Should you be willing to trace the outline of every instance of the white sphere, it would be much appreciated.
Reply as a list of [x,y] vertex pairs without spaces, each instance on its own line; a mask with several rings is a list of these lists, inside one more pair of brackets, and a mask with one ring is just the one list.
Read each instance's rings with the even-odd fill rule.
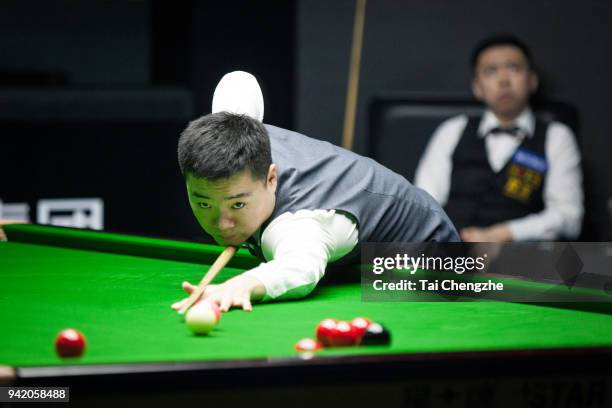
[[217,322],[216,314],[210,305],[206,302],[200,302],[189,309],[186,315],[186,324],[193,333],[197,335],[206,335],[214,328]]
[[220,80],[214,92],[212,104],[212,113],[225,111],[237,114],[243,114],[259,121],[263,121],[264,113],[264,103],[261,89],[256,79],[252,74],[242,71],[235,71],[227,74]]

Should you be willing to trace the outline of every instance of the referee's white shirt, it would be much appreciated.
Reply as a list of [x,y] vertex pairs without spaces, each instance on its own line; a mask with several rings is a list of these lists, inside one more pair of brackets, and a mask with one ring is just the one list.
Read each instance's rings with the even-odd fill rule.
[[[544,179],[543,190],[544,208],[541,212],[506,221],[515,241],[538,240],[553,240],[561,237],[573,239],[579,235],[584,211],[583,200],[581,161],[579,150],[572,132],[566,125],[558,122],[551,122],[548,128],[546,136],[545,150],[548,163],[548,171]],[[432,135],[425,152],[420,161],[415,176],[415,185],[427,191],[444,207],[449,198],[452,168],[452,156],[468,121],[468,117],[463,115],[451,118],[441,124]],[[492,169],[497,173],[502,170],[525,137],[532,137],[535,126],[535,116],[528,107],[516,118],[515,125],[521,129],[521,135],[517,136],[508,134],[490,135],[488,131],[499,126],[499,119],[488,109],[484,114],[478,128],[479,137],[484,138],[487,156]]]

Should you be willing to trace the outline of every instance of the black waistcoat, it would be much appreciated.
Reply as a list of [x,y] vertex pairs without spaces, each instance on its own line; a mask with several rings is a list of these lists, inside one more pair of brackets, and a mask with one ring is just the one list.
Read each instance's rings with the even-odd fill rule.
[[477,131],[481,118],[470,118],[466,126],[452,157],[452,172],[449,198],[445,210],[458,230],[470,226],[484,227],[543,211],[543,185],[548,167],[545,151],[547,123],[537,119],[533,137],[525,137],[506,165],[497,173],[491,168],[487,156],[484,137],[479,137]]

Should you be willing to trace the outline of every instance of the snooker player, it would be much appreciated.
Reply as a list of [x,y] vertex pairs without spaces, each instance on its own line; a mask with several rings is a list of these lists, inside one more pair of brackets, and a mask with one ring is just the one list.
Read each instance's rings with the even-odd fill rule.
[[[442,241],[458,241],[458,234],[441,207],[424,191],[412,185],[404,178],[374,161],[328,143],[277,127],[263,124],[263,100],[259,86],[253,76],[244,72],[234,72],[225,76],[216,89],[213,104],[213,112],[191,122],[181,135],[178,147],[178,159],[186,184],[189,203],[199,224],[218,244],[236,246],[245,244],[255,251],[262,261],[260,265],[220,284],[207,286],[202,298],[219,304],[222,312],[236,306],[251,311],[251,301],[302,297],[310,293],[324,274],[327,264],[357,255],[360,242]],[[183,289],[190,294],[196,286],[184,281]],[[178,311],[184,300],[171,306]]]
[[486,109],[482,117],[472,118],[462,115],[451,118],[440,125],[432,137],[416,171],[415,184],[429,192],[444,208],[460,232],[462,240],[472,242],[489,242],[576,239],[580,232],[584,212],[580,153],[573,132],[564,124],[554,121],[545,121],[536,117],[530,107],[530,96],[537,91],[538,77],[528,47],[516,37],[508,35],[496,35],[483,40],[472,53],[471,66],[473,74],[472,87],[474,96],[485,104]]

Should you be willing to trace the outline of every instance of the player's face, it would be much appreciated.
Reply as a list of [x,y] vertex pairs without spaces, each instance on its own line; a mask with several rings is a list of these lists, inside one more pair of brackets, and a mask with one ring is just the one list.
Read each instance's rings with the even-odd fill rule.
[[275,195],[277,179],[275,165],[271,164],[266,180],[254,179],[249,170],[240,173],[227,179],[212,181],[188,175],[186,181],[187,190],[190,204],[193,212],[201,227],[221,245],[239,245],[249,238],[272,214],[275,204]]
[[537,75],[530,69],[527,59],[519,48],[509,45],[502,45],[485,49],[479,56],[475,70],[475,74],[472,86],[474,94],[477,98],[485,103],[500,119],[509,120],[516,118],[527,105],[531,94],[537,89],[538,83]]

